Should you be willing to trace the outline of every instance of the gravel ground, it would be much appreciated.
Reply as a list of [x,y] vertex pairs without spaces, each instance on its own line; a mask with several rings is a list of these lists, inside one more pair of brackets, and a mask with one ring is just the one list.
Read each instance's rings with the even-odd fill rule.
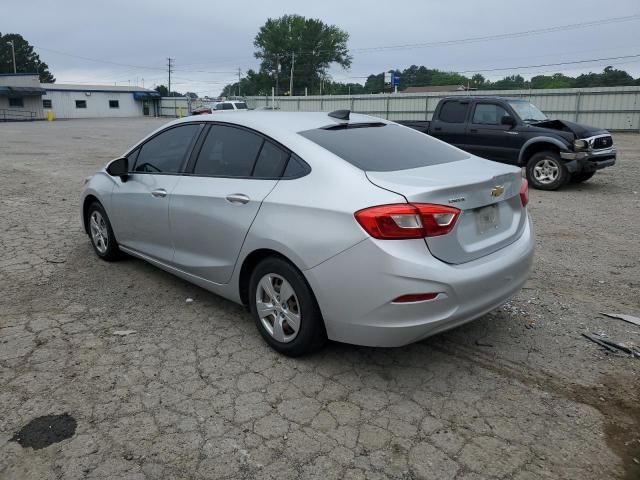
[[[418,478],[457,479],[640,479],[640,360],[607,353],[581,336],[583,332],[602,332],[612,339],[640,344],[640,327],[600,315],[603,310],[640,315],[640,135],[616,134],[620,164],[596,175],[590,182],[555,192],[532,191],[530,209],[537,231],[537,255],[532,277],[523,291],[500,309],[458,329],[400,349],[375,349],[332,343],[316,355],[294,360],[277,355],[262,342],[248,314],[240,307],[132,258],[111,265],[96,258],[78,220],[78,199],[83,179],[163,121],[151,119],[124,119],[0,124],[0,479],[341,478],[348,479]],[[37,417],[67,413],[60,421],[74,435],[44,448],[22,447],[15,433]],[[112,332],[129,329],[138,332],[121,338]]]

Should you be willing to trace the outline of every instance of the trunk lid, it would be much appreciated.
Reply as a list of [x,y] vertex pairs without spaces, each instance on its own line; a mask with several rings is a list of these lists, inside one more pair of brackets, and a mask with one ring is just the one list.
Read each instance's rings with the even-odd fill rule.
[[468,262],[494,252],[514,242],[523,232],[526,220],[526,211],[521,203],[519,195],[522,179],[520,168],[473,157],[464,160],[412,169],[382,172],[367,171],[367,176],[373,184],[404,196],[408,202],[437,204],[453,206],[461,210],[460,216],[453,230],[448,234],[425,239],[428,248],[435,257],[447,263],[458,264]]

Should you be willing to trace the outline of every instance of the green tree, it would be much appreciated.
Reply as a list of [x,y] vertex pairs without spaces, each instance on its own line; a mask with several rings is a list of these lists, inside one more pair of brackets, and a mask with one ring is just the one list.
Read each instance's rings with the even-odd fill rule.
[[170,93],[165,85],[157,85],[154,90],[159,93],[163,97],[183,96],[183,94],[179,92],[175,91],[171,91]]
[[478,73],[474,74],[471,78],[471,83],[473,87],[478,88],[482,88],[486,81],[485,77],[482,74]]
[[502,79],[495,82],[486,82],[482,89],[500,90],[521,89],[528,88],[529,84],[521,75],[517,74],[518,75],[513,75],[507,76]]
[[17,73],[38,73],[41,83],[55,83],[55,77],[50,73],[48,65],[40,60],[39,55],[35,52],[33,47],[19,34],[15,34],[11,33],[5,34],[0,33],[0,73],[13,73],[13,61],[11,45],[7,42],[14,42],[16,69]]
[[168,95],[168,90],[166,86],[164,85],[157,85],[154,90],[159,93],[162,97],[167,97]]
[[269,76],[278,75],[279,93],[288,91],[292,62],[294,75],[294,93],[304,93],[305,87],[311,92],[315,92],[319,86],[320,79],[325,77],[330,64],[336,63],[344,68],[349,68],[352,58],[348,53],[347,42],[349,37],[348,33],[333,25],[328,25],[317,19],[309,19],[299,15],[285,15],[276,19],[269,19],[259,30],[254,40],[254,45],[257,49],[254,54],[256,58],[261,59],[260,73]]
[[611,66],[607,66],[602,73],[591,73],[579,75],[575,80],[575,86],[580,87],[625,86],[634,85],[635,81],[626,71],[615,69]]
[[272,86],[274,85],[272,75],[264,72],[257,72],[251,69],[249,69],[245,77],[241,78],[239,87],[237,82],[225,86],[220,96],[226,97],[239,95],[250,96],[258,96],[271,95]]
[[540,75],[532,77],[530,81],[530,87],[533,89],[564,88],[572,88],[575,83],[575,79],[571,77],[565,75],[561,73],[557,73],[549,76],[545,75]]

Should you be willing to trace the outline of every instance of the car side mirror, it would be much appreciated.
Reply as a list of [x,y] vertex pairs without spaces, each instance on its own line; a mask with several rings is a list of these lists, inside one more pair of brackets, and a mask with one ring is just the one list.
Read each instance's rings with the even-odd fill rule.
[[509,115],[503,115],[501,119],[501,124],[503,125],[507,125],[513,127],[517,125],[516,119],[513,117]]
[[123,182],[127,182],[129,172],[128,159],[124,156],[113,161],[107,166],[106,170],[109,175],[116,177],[116,176],[120,177]]

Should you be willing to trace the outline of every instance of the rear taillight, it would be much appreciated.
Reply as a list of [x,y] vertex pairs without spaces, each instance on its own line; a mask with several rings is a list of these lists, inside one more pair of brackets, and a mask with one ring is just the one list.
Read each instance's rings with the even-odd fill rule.
[[359,224],[366,230],[368,234],[377,239],[412,239],[445,235],[453,229],[460,213],[459,209],[443,205],[421,204],[395,204],[372,207],[361,210],[355,213],[355,217]]
[[523,207],[526,207],[529,202],[528,183],[527,179],[523,178],[522,181],[519,196],[520,194],[520,199]]

